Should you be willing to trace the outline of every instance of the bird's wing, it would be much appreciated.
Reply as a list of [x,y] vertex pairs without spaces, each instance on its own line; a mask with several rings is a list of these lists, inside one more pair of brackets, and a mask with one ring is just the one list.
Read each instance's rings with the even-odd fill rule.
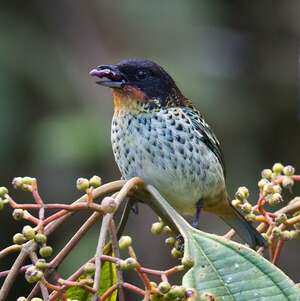
[[188,116],[191,122],[200,135],[200,140],[204,142],[211,151],[215,154],[223,168],[224,175],[225,177],[225,165],[223,153],[221,149],[219,141],[210,127],[205,121],[200,112],[192,108],[190,109],[186,109],[184,110]]

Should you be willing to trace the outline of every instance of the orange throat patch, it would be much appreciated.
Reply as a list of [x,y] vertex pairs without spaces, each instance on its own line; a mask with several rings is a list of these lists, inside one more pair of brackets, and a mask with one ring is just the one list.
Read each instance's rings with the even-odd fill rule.
[[140,89],[129,86],[121,89],[113,89],[113,92],[114,112],[115,115],[121,115],[125,114],[129,112],[134,113],[138,113],[138,112],[143,110],[142,107],[142,103],[145,102],[146,97],[145,95]]

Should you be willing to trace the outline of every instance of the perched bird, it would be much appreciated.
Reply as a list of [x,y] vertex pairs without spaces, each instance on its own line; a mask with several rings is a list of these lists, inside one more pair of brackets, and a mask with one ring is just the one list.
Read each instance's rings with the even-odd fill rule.
[[225,170],[224,161],[220,145],[212,130],[189,99],[183,95],[169,74],[159,65],[149,60],[129,59],[114,65],[101,65],[90,71],[91,75],[100,79],[97,83],[103,86],[112,88],[114,107],[114,113],[112,121],[111,138],[114,156],[123,177],[127,179],[137,176],[143,179],[145,183],[154,185],[177,211],[183,214],[194,215],[193,226],[197,226],[201,209],[217,214],[231,227],[235,229],[239,236],[250,246],[264,245],[264,240],[251,224],[233,207],[228,199],[225,182]]

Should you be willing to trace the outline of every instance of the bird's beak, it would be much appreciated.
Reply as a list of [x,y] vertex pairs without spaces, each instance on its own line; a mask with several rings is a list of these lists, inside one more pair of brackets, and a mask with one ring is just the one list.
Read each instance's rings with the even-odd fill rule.
[[102,80],[96,82],[97,84],[108,87],[113,88],[121,88],[125,85],[126,81],[125,77],[124,76],[119,70],[117,66],[113,65],[100,65],[89,72],[90,75],[98,78]]

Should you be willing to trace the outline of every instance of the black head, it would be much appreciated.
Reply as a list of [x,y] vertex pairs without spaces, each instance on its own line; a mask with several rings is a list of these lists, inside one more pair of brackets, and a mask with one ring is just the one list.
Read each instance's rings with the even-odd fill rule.
[[131,59],[127,60],[124,60],[115,65],[101,65],[91,71],[90,74],[104,80],[96,82],[101,85],[110,87],[114,89],[126,90],[129,87],[136,89],[143,93],[145,99],[148,100],[158,99],[162,106],[171,100],[178,101],[183,97],[171,76],[160,66],[152,61],[139,59]]

